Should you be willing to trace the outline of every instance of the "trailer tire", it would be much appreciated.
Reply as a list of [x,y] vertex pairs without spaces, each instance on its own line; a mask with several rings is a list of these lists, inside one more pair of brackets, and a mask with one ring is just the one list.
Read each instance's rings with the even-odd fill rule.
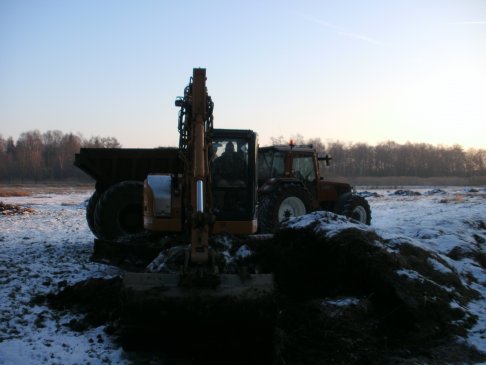
[[371,224],[371,210],[369,204],[365,198],[355,194],[349,192],[340,196],[336,204],[336,213],[347,217],[355,220],[361,223],[369,225]]
[[303,215],[310,211],[311,201],[309,193],[302,187],[298,185],[287,185],[289,184],[279,186],[271,193],[260,196],[258,210],[258,219],[259,233],[273,233],[281,222],[288,218]]
[[99,192],[95,191],[91,196],[88,201],[86,208],[86,220],[89,228],[94,235],[98,238],[99,238],[99,236],[96,230],[94,221],[95,221],[94,217],[96,206],[99,200],[100,196]]
[[143,223],[143,183],[138,181],[123,181],[109,187],[101,196],[95,209],[94,218],[94,226],[99,238],[107,240],[115,240],[143,232],[144,228]]

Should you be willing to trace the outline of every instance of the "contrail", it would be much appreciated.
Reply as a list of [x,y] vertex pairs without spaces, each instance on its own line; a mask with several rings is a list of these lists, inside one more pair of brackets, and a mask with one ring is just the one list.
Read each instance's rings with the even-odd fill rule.
[[382,46],[386,45],[380,41],[363,34],[353,32],[343,28],[335,25],[326,21],[321,20],[309,15],[299,13],[298,15],[303,18],[309,21],[320,25],[326,28],[333,30],[337,35],[351,38],[356,39],[370,43],[374,45]]

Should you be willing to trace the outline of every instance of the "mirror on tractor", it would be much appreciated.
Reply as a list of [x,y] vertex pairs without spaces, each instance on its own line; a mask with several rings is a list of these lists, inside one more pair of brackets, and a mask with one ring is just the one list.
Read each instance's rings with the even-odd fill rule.
[[326,154],[327,155],[323,157],[321,156],[318,157],[318,161],[325,161],[326,165],[327,166],[331,165],[330,164],[331,159],[332,161],[332,157],[330,155]]

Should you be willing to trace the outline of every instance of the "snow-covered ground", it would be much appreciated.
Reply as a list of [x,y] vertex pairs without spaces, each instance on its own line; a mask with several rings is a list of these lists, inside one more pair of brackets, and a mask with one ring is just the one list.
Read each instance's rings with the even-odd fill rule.
[[[481,293],[481,299],[470,303],[467,310],[478,317],[477,323],[469,332],[467,342],[486,354],[486,271],[484,267],[486,263],[486,188],[457,188],[425,189],[414,189],[404,190],[402,194],[395,194],[396,190],[373,190],[381,196],[368,198],[372,208],[372,225],[383,238],[392,238],[398,236],[410,238],[414,244],[439,253],[457,272],[470,287]],[[413,191],[421,195],[407,194]]]
[[[85,201],[93,191],[75,189],[57,193],[44,193],[40,190],[29,197],[12,197],[0,198],[1,202],[31,207],[36,211],[31,214],[4,216],[0,215],[0,365],[53,364],[132,364],[130,356],[124,353],[102,327],[80,332],[73,331],[66,325],[77,316],[68,311],[59,313],[35,301],[36,295],[48,293],[90,277],[110,277],[119,273],[118,269],[90,262],[93,239],[85,220]],[[481,293],[482,298],[469,304],[468,311],[478,317],[476,324],[470,331],[465,341],[486,353],[486,271],[479,263],[486,265],[486,188],[467,189],[455,187],[438,189],[410,187],[417,195],[406,191],[395,195],[396,189],[367,189],[372,210],[372,227],[384,238],[407,237],[415,244],[437,252],[452,266],[471,287]]]
[[68,312],[59,314],[43,305],[35,305],[31,300],[38,294],[45,294],[65,285],[69,285],[90,277],[105,277],[118,274],[118,270],[111,267],[90,262],[90,256],[93,244],[93,238],[85,220],[85,201],[92,192],[87,190],[54,194],[35,194],[29,197],[0,198],[3,202],[33,207],[35,213],[22,215],[0,216],[0,365],[55,364],[63,365],[74,364],[125,364],[122,351],[110,341],[101,328],[92,329],[82,333],[72,331],[65,325],[76,316]]

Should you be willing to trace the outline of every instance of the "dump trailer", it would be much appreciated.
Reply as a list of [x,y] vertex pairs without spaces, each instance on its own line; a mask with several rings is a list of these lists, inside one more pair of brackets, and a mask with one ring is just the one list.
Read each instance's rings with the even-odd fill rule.
[[101,193],[107,190],[110,186],[123,181],[144,181],[149,172],[158,173],[175,173],[177,164],[178,148],[127,149],[121,148],[81,148],[79,153],[75,154],[74,164],[94,180],[96,181],[96,190]]
[[150,172],[165,173],[175,173],[177,168],[178,148],[131,149],[111,148],[81,148],[80,152],[75,155],[74,165],[83,171],[95,181],[95,190],[88,202],[86,210],[86,218],[89,228],[97,238],[111,240],[128,236],[143,231],[143,181]]

